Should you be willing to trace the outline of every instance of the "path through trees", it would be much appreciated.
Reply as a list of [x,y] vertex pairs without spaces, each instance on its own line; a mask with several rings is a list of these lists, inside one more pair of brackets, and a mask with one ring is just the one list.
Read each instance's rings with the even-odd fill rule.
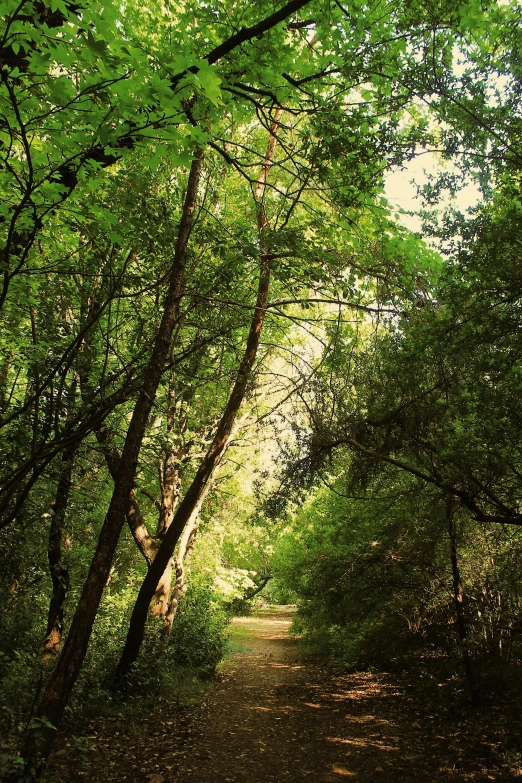
[[365,672],[337,675],[317,661],[299,659],[296,640],[288,636],[291,614],[270,612],[233,620],[232,652],[216,682],[210,688],[202,703],[179,712],[163,703],[155,712],[135,723],[112,719],[91,729],[90,747],[86,752],[84,743],[80,760],[71,739],[62,738],[49,770],[48,780],[79,781],[84,780],[147,783],[268,783],[309,780],[332,783],[349,779],[366,783],[419,781],[423,783],[467,781],[512,780],[514,772],[502,773],[494,751],[505,728],[501,719],[488,728],[486,715],[460,716],[443,711],[428,688],[423,695],[414,692],[389,675]]

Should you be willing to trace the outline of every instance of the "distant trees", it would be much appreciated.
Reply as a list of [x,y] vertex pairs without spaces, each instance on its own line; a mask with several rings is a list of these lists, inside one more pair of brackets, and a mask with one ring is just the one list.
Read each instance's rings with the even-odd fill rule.
[[[303,621],[310,630],[314,623],[324,644],[348,659],[379,660],[383,635],[394,632],[398,648],[416,643],[449,650],[451,641],[461,656],[473,699],[478,696],[481,678],[502,658],[505,662],[520,658],[521,584],[519,570],[512,567],[521,554],[522,498],[520,436],[520,280],[516,247],[521,230],[519,197],[512,187],[519,174],[497,182],[497,196],[466,222],[459,218],[462,235],[459,250],[444,266],[437,282],[384,328],[361,340],[359,349],[347,350],[349,332],[342,333],[327,363],[339,369],[333,385],[327,367],[303,394],[311,427],[296,465],[322,476],[342,500],[321,489],[315,504],[307,508],[298,527],[314,516],[317,530],[304,536],[301,550],[288,543],[282,567],[291,586],[310,601],[303,609]],[[351,373],[342,383],[343,355]]]

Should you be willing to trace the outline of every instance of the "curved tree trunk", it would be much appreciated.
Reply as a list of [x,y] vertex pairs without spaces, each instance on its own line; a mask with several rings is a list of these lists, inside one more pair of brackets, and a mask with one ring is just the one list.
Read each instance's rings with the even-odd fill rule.
[[265,160],[259,176],[255,191],[257,210],[257,220],[262,246],[259,265],[259,276],[256,302],[245,349],[236,377],[236,381],[212,442],[162,541],[157,554],[142,583],[133,611],[125,644],[115,674],[115,684],[117,688],[123,687],[133,664],[137,660],[143,639],[149,606],[160,578],[173,555],[177,543],[191,517],[200,503],[207,484],[219,462],[228,443],[239,408],[244,398],[257,354],[267,306],[271,272],[269,250],[264,245],[264,237],[268,224],[264,203],[264,196],[267,177],[273,162],[277,141],[277,135],[283,110],[279,107],[275,114],[268,143]]
[[174,620],[178,610],[180,599],[185,589],[186,568],[191,556],[199,525],[199,514],[213,483],[209,481],[196,504],[180,538],[177,553],[174,561],[175,573],[175,582],[170,597],[162,631],[162,646],[165,650],[168,645]]
[[[173,262],[171,268],[168,290],[162,318],[143,385],[140,391],[128,429],[117,477],[108,511],[100,533],[96,550],[63,650],[39,704],[37,716],[40,727],[31,729],[27,735],[24,749],[25,771],[28,779],[40,777],[51,749],[55,734],[55,727],[59,724],[84,659],[98,608],[110,571],[119,536],[125,520],[129,504],[129,496],[133,487],[138,459],[149,416],[168,355],[173,329],[178,318],[188,243],[191,231],[202,165],[203,150],[200,150],[191,166]],[[156,579],[154,590],[166,565],[166,560],[162,571]]]

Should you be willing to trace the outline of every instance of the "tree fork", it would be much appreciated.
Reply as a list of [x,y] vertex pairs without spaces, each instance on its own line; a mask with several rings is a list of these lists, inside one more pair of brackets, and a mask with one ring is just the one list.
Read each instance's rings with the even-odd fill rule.
[[259,276],[256,303],[243,356],[237,374],[235,383],[213,440],[172,520],[155,557],[142,583],[133,611],[126,640],[114,677],[115,689],[125,689],[130,671],[139,654],[144,635],[149,606],[160,578],[172,557],[177,543],[194,511],[198,506],[208,483],[227,446],[239,408],[244,398],[256,357],[267,307],[271,272],[269,250],[263,246],[263,238],[268,225],[264,202],[264,195],[268,174],[273,162],[277,141],[277,134],[283,110],[280,106],[275,112],[268,143],[265,159],[259,175],[254,194],[257,210],[257,222],[262,244],[259,267]]
[[204,152],[200,149],[191,166],[169,281],[169,285],[161,322],[155,341],[151,359],[129,425],[117,477],[108,511],[100,533],[95,554],[61,655],[40,701],[37,714],[40,724],[38,728],[29,730],[24,745],[25,770],[29,779],[38,779],[43,771],[54,741],[55,731],[62,717],[85,656],[97,611],[110,571],[119,536],[125,520],[139,455],[149,416],[168,355],[173,330],[178,317],[188,243],[192,227]]

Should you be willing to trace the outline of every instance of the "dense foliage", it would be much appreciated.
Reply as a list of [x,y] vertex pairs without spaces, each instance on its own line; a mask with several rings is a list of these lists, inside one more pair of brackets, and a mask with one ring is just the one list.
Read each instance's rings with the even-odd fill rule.
[[[515,567],[520,551],[520,268],[520,8],[518,2],[341,2],[135,3],[5,1],[0,44],[0,267],[0,496],[2,615],[0,634],[3,722],[8,739],[6,771],[12,781],[39,778],[67,704],[80,711],[89,699],[124,698],[140,689],[168,691],[178,669],[212,672],[225,652],[225,610],[243,609],[263,591],[274,600],[297,600],[304,637],[350,664],[390,665],[415,653],[464,670],[474,700],[492,660],[518,665],[522,586]],[[385,177],[428,151],[443,163],[424,188],[424,238],[406,229],[385,197]],[[482,201],[471,215],[447,208],[448,199],[471,181],[481,189]],[[11,696],[23,686],[24,699],[16,710]]]

